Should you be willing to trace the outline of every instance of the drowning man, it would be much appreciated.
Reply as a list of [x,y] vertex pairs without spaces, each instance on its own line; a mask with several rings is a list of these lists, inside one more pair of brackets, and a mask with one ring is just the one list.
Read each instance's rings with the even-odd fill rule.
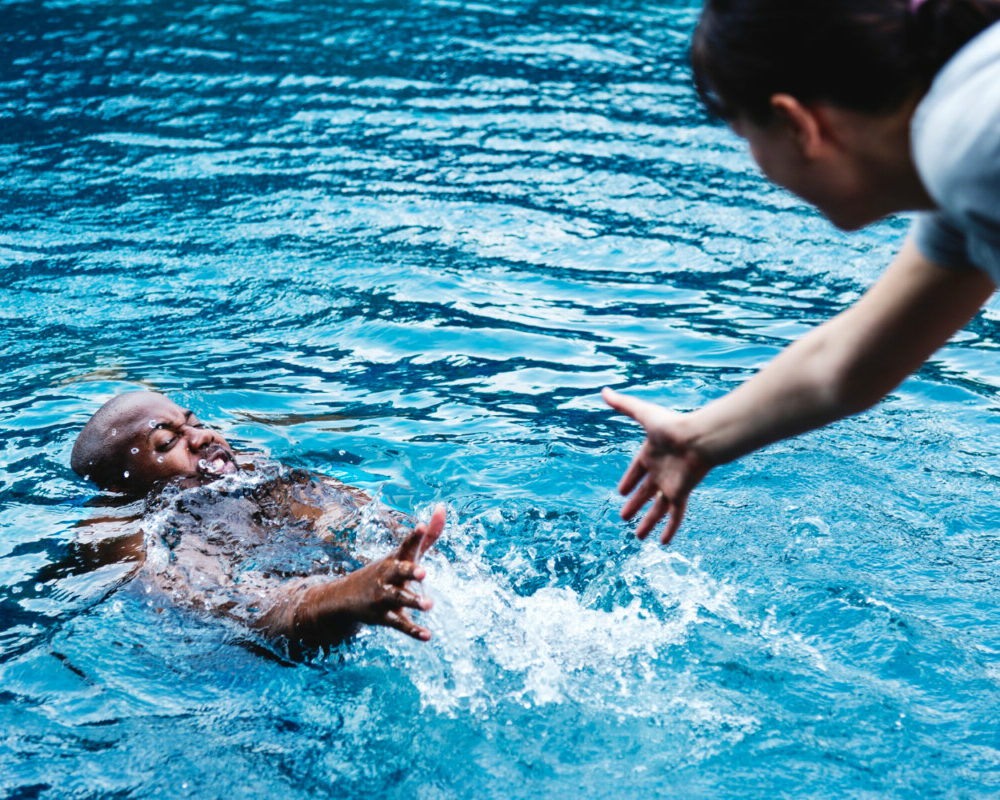
[[[360,624],[389,626],[423,642],[431,638],[430,631],[411,620],[409,610],[429,610],[432,601],[412,590],[426,576],[419,560],[442,534],[446,510],[439,504],[428,523],[418,523],[388,556],[360,565],[349,549],[363,528],[399,535],[406,529],[406,518],[340,481],[274,465],[257,465],[236,456],[225,439],[161,393],[138,391],[118,395],[104,404],[85,425],[74,444],[70,463],[75,472],[105,490],[117,492],[125,499],[145,498],[142,513],[91,520],[91,543],[78,545],[95,561],[134,561],[148,591],[158,589],[176,602],[235,620],[268,638],[285,640],[291,651],[337,643],[353,634]],[[103,525],[112,535],[98,531]]]

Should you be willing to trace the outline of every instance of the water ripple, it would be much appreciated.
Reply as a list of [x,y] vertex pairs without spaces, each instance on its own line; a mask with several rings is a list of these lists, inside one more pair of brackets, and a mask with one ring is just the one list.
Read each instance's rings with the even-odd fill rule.
[[[737,137],[704,117],[691,90],[685,47],[698,10],[693,2],[552,3],[364,0],[306,5],[0,0],[0,166],[5,177],[0,230],[0,714],[1,791],[12,796],[189,796],[196,785],[239,796],[427,796],[561,797],[585,784],[596,798],[670,789],[680,797],[952,794],[987,796],[997,790],[992,715],[1000,686],[996,537],[998,308],[994,303],[877,410],[721,468],[693,499],[685,532],[670,552],[636,543],[618,518],[614,486],[638,441],[635,425],[607,413],[596,395],[603,384],[626,388],[679,409],[696,407],[736,385],[794,338],[857,298],[896,249],[908,222],[897,218],[847,238],[758,174]],[[289,665],[216,621],[151,602],[121,569],[85,570],[72,556],[91,492],[67,467],[75,433],[103,399],[139,386],[169,392],[246,449],[357,484],[418,515],[439,499],[450,503],[453,523],[428,565],[435,644],[422,648],[384,631],[369,631],[325,660]]]

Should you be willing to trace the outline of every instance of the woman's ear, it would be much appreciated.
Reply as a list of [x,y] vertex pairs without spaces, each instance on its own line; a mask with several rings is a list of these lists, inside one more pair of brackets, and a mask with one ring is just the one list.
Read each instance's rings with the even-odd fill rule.
[[779,124],[786,127],[804,159],[813,160],[821,154],[825,140],[823,123],[816,111],[805,106],[790,94],[776,93],[770,99],[771,108]]

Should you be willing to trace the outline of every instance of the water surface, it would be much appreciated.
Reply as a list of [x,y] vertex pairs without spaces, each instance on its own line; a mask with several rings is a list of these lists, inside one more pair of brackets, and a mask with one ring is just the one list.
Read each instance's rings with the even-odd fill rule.
[[[0,2],[0,164],[4,178],[0,206],[0,790],[10,797],[579,797],[782,797],[989,796],[1000,790],[998,572],[998,312],[991,306],[876,410],[716,470],[692,500],[687,523],[671,549],[636,542],[617,515],[616,482],[639,442],[635,426],[605,410],[596,393],[606,384],[685,410],[725,393],[804,331],[856,299],[900,245],[907,221],[893,219],[849,238],[760,177],[739,141],[697,108],[684,56],[696,3],[401,2],[165,4],[93,2]],[[153,387],[196,411],[241,447],[360,486],[413,515],[448,502],[452,523],[428,567],[430,645],[372,629],[324,659],[293,665],[251,647],[231,627],[172,606],[161,611],[115,570],[39,579],[68,553],[92,492],[67,466],[74,435],[99,404],[119,390]]]

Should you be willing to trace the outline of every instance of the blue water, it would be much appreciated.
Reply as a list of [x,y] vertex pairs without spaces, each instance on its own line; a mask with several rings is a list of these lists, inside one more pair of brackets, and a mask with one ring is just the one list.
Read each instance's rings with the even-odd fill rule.
[[[113,798],[986,797],[1000,791],[1000,517],[995,500],[1000,483],[1000,313],[994,304],[874,411],[719,468],[695,494],[682,533],[668,550],[633,539],[613,488],[640,440],[634,425],[609,413],[596,394],[606,384],[687,410],[734,387],[795,337],[858,297],[892,255],[908,224],[894,219],[848,238],[759,176],[740,142],[698,110],[684,58],[696,3],[394,2],[288,3],[9,2],[0,0],[0,355],[0,794],[13,798]],[[291,664],[250,646],[233,628],[178,607],[159,610],[113,569],[39,580],[68,553],[92,492],[67,466],[76,431],[106,397],[136,387],[154,387],[195,410],[242,448],[358,485],[417,516],[446,501],[451,522],[427,564],[433,641],[423,646],[388,630],[369,630],[323,659]]]

